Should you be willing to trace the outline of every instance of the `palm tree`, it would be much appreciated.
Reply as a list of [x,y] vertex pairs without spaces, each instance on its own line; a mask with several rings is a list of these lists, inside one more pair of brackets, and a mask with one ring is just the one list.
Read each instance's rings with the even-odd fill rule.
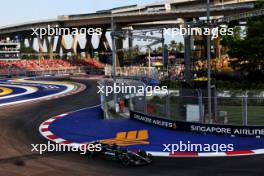
[[182,52],[184,48],[184,45],[181,41],[180,43],[179,41],[178,46],[177,48],[179,52]]
[[175,40],[172,40],[169,45],[169,51],[176,51],[178,46]]
[[161,46],[160,45],[157,49],[157,53],[162,53],[163,50]]

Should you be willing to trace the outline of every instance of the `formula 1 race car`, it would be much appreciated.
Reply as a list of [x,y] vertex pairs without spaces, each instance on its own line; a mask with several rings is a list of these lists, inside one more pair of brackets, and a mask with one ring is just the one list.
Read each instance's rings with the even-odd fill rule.
[[92,151],[91,156],[99,156],[99,155],[109,160],[122,162],[121,163],[125,166],[134,165],[143,165],[150,164],[152,161],[152,156],[151,154],[147,154],[144,150],[140,150],[136,152],[130,151],[126,149],[124,149],[114,144],[105,144],[98,142],[94,142],[94,144],[98,144],[99,143],[101,144],[102,150],[98,152],[93,152]]

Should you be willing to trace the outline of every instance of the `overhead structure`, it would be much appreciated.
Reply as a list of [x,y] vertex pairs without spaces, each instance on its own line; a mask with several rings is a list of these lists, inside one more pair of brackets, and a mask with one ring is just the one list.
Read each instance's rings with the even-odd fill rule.
[[[11,37],[19,36],[21,43],[27,43],[30,47],[37,46],[37,47],[41,53],[46,52],[50,53],[51,57],[55,53],[70,53],[73,55],[77,55],[80,53],[84,53],[87,55],[93,55],[94,52],[103,53],[111,53],[111,48],[106,36],[107,31],[111,29],[111,20],[113,16],[115,20],[115,24],[119,29],[136,24],[138,29],[146,27],[146,25],[150,27],[156,26],[160,23],[163,23],[169,21],[176,21],[182,18],[185,22],[189,19],[197,18],[205,16],[206,12],[206,9],[203,1],[189,0],[170,0],[168,1],[143,5],[133,5],[98,11],[94,13],[85,14],[65,15],[58,16],[56,19],[31,22],[7,26],[0,27],[0,37]],[[65,36],[46,36],[43,38],[32,34],[32,28],[47,28],[48,26],[52,27],[71,28],[79,28],[83,27],[102,28],[102,34],[99,38],[99,43],[98,47],[93,45],[92,41],[94,36],[92,37],[88,35],[81,40],[86,40],[85,47],[82,48],[80,44],[80,37],[76,36],[72,36],[72,43],[69,47],[65,41]],[[225,16],[238,13],[251,11],[254,7],[255,0],[212,0],[210,5],[211,9],[211,15],[216,16]],[[121,49],[122,47],[122,41],[117,43]],[[119,58],[116,64],[119,64]]]

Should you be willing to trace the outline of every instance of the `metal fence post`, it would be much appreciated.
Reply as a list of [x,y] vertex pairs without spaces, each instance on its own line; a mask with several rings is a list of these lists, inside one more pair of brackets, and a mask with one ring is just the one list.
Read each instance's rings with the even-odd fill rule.
[[105,92],[101,94],[103,94],[103,106],[104,114],[104,118],[107,119],[109,118],[108,112],[109,110],[108,109],[107,102],[106,98],[107,100],[106,94],[105,90],[106,92],[106,85],[105,81],[103,81],[104,91]]
[[245,102],[245,124],[247,127],[248,123],[248,91],[246,91]]
[[101,81],[103,82],[98,82],[99,86],[103,86],[103,90],[104,92],[101,92],[100,95],[101,108],[103,111],[104,119],[107,119],[108,118],[107,111],[107,104],[105,92],[105,85],[105,81]]
[[130,93],[129,95],[129,110],[133,110],[132,111],[134,110],[133,103],[133,97]]
[[246,90],[245,95],[242,99],[242,116],[243,120],[242,118],[243,124],[245,126],[247,126],[248,122],[248,106],[247,108],[248,104],[248,94],[247,96],[248,92]]
[[168,89],[166,92],[167,94],[166,98],[167,96],[166,101],[166,106],[167,114],[167,118],[170,119],[171,118],[170,109],[170,93]]
[[214,88],[214,115],[216,123],[218,120],[218,111],[217,106],[218,108],[217,101],[218,103],[217,98],[217,91],[215,85]]
[[147,100],[146,95],[147,91],[146,93],[147,89],[146,91],[146,86],[144,83],[144,113],[147,114]]
[[203,123],[204,123],[204,119],[203,106],[203,102],[202,98],[203,98],[201,93],[202,92],[198,91],[198,95],[199,107],[199,117],[200,115],[199,119],[200,117],[200,122]]

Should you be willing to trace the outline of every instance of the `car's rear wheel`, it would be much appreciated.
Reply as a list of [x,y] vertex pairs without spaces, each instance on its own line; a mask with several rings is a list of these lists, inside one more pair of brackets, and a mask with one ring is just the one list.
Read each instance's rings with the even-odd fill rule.
[[126,156],[124,156],[121,160],[122,164],[125,166],[129,166],[130,165],[130,161],[128,157]]

